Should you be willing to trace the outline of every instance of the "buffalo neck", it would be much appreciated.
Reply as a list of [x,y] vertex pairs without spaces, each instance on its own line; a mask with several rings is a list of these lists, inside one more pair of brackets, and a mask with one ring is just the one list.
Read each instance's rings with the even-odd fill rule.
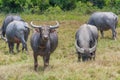
[[39,39],[40,43],[41,48],[42,47],[46,47],[47,44],[49,39],[48,40],[44,40],[43,41],[42,36],[40,36],[40,41]]

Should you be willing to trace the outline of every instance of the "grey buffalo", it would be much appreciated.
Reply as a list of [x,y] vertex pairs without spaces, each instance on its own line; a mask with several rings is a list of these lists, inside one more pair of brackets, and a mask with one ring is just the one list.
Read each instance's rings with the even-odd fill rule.
[[93,13],[88,21],[88,24],[95,25],[98,29],[99,30],[100,30],[102,37],[104,36],[103,31],[111,29],[112,31],[113,40],[114,39],[116,39],[116,30],[115,30],[117,26],[118,20],[118,19],[117,15],[111,12],[96,12],[94,13]]
[[31,22],[31,26],[37,30],[37,31],[34,32],[31,38],[31,46],[33,50],[34,56],[34,70],[37,70],[38,64],[37,58],[38,56],[39,55],[43,57],[44,65],[44,70],[49,64],[50,54],[55,50],[58,44],[58,37],[57,33],[55,29],[58,28],[59,24],[58,21],[56,25],[52,26],[38,26],[33,24],[33,22]]
[[91,61],[91,59],[95,60],[95,53],[97,45],[98,35],[98,31],[96,27],[88,24],[85,24],[81,26],[77,31],[75,37],[75,44],[76,50],[78,54],[78,60],[79,62],[82,56],[82,61],[86,61],[90,59]]
[[13,53],[14,43],[17,43],[17,49],[19,52],[18,47],[21,42],[23,47],[22,50],[24,50],[24,48],[27,52],[27,43],[26,42],[29,34],[29,30],[28,25],[26,22],[22,21],[13,21],[9,23],[6,29],[6,35],[9,48],[9,50],[12,54]]
[[6,29],[7,25],[11,22],[15,20],[20,21],[23,19],[19,16],[17,15],[7,15],[5,19],[4,20],[1,30],[2,30],[2,38],[5,39]]

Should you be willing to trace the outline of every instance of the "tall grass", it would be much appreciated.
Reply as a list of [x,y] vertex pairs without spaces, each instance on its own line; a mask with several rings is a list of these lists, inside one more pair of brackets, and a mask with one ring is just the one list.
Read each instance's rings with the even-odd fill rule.
[[[112,37],[111,32],[110,30],[105,32],[105,38],[101,38],[101,35],[99,35],[98,45],[96,55],[96,59],[95,61],[81,62],[77,62],[77,55],[75,49],[74,43],[75,39],[75,33],[78,28],[88,20],[89,16],[90,15],[85,15],[75,14],[68,12],[70,13],[64,13],[52,15],[53,14],[41,15],[31,15],[21,14],[22,18],[26,20],[29,24],[32,20],[34,21],[35,19],[35,23],[40,25],[43,24],[50,24],[54,25],[55,23],[54,21],[58,20],[60,23],[60,27],[57,29],[59,38],[59,43],[57,48],[54,53],[51,54],[50,62],[50,66],[44,71],[43,70],[43,62],[42,57],[38,57],[39,66],[37,72],[34,71],[33,66],[33,58],[32,54],[33,54],[32,50],[30,46],[30,39],[31,35],[33,32],[33,30],[32,29],[27,43],[28,45],[29,55],[28,55],[21,51],[22,52],[17,53],[16,49],[15,52],[15,54],[10,54],[8,48],[7,44],[2,40],[0,40],[0,80],[120,80],[120,50],[120,36],[119,38],[120,33],[120,29],[118,26],[117,31],[117,41],[112,40],[111,37]],[[1,26],[5,15],[1,14],[0,21]]]

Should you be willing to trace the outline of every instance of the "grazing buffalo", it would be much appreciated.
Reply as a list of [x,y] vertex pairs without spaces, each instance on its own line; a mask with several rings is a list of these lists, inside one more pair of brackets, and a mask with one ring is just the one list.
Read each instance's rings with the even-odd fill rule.
[[22,50],[24,50],[24,48],[27,52],[27,43],[26,43],[29,33],[29,28],[27,23],[23,21],[13,21],[9,23],[6,29],[6,35],[9,48],[10,53],[13,53],[14,43],[17,43],[17,49],[19,52],[18,47],[21,42],[23,46]]
[[118,18],[117,15],[111,12],[96,12],[94,13],[93,13],[88,21],[88,25],[89,24],[96,26],[98,29],[99,30],[100,30],[102,37],[104,36],[103,31],[110,29],[112,30],[113,39],[115,40],[116,38],[116,30],[115,30],[118,22]]
[[6,17],[3,23],[2,27],[1,31],[2,29],[2,37],[5,41],[6,28],[9,23],[15,20],[20,21],[23,19],[19,16],[17,15],[9,15],[7,16]]
[[78,54],[78,60],[79,62],[82,56],[82,61],[86,61],[90,59],[91,61],[91,59],[95,60],[95,53],[97,45],[98,35],[98,31],[96,27],[92,25],[86,24],[85,24],[81,26],[76,33],[75,38],[75,44],[76,50]]
[[49,64],[50,54],[55,50],[58,44],[58,37],[57,33],[55,29],[58,28],[59,24],[58,21],[56,25],[52,26],[38,26],[34,25],[31,21],[31,25],[34,29],[35,28],[39,29],[35,32],[33,34],[31,38],[31,46],[33,50],[34,56],[34,69],[37,70],[38,64],[37,57],[38,55],[43,56],[44,64],[44,70]]

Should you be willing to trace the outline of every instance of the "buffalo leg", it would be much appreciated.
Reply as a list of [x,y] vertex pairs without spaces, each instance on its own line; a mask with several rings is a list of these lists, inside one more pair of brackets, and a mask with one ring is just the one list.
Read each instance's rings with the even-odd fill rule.
[[19,52],[19,44],[21,43],[17,43],[16,48],[17,52]]
[[96,53],[95,55],[96,50],[93,54],[93,59],[95,62]]
[[95,52],[96,52],[95,50],[92,54],[91,52],[91,60],[95,60]]
[[48,56],[43,56],[44,64],[44,70],[49,64],[50,55],[46,55]]
[[9,51],[11,54],[11,43],[9,42],[8,41]]
[[8,42],[9,50],[10,53],[15,53],[13,52],[14,44],[15,43]]
[[78,52],[78,62],[80,62],[81,56],[80,52],[79,54]]
[[27,46],[27,44],[25,43],[23,43],[22,51],[24,51],[24,48],[27,52],[28,51]]
[[103,39],[104,35],[103,30],[100,30],[100,32]]
[[38,63],[37,56],[34,52],[34,70],[37,71]]
[[22,44],[23,48],[22,46],[22,52],[24,49],[24,47],[26,51],[28,51],[26,41],[25,42],[24,37],[21,38]]
[[5,31],[2,30],[2,34],[4,38],[5,36]]
[[116,33],[115,29],[112,29],[112,36],[115,41],[116,39]]
[[82,60],[83,62],[86,61],[86,57],[82,55]]
[[89,60],[93,59],[91,58],[93,57],[89,57]]
[[11,43],[12,53],[14,53],[13,48],[14,50],[14,43]]

